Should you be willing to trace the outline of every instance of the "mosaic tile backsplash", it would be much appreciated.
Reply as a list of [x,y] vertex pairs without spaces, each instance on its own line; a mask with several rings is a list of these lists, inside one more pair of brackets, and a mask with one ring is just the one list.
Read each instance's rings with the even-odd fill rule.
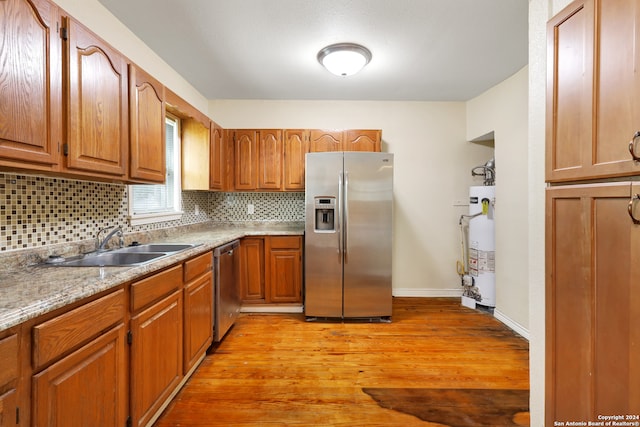
[[[47,177],[0,173],[0,252],[5,251],[38,247],[54,244],[80,241],[94,238],[98,230],[104,227],[122,225],[125,233],[155,230],[209,221],[230,222],[245,222],[268,221],[297,222],[304,221],[304,193],[226,193],[195,191],[182,191],[183,216],[180,220],[130,227],[128,220],[128,186],[121,184],[99,183]],[[248,204],[254,205],[254,214],[248,214]]]

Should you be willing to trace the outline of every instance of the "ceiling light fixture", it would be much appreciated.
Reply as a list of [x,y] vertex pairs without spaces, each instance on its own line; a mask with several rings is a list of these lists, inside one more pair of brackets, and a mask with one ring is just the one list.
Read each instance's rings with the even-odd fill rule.
[[361,70],[366,65],[370,62],[372,55],[368,49],[360,45],[352,43],[338,43],[326,47],[320,50],[317,55],[318,61],[330,72],[339,76],[347,76],[355,74]]

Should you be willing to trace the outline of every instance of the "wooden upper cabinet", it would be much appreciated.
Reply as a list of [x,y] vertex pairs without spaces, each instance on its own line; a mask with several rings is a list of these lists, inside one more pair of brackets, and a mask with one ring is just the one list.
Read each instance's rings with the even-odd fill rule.
[[213,190],[224,190],[225,188],[226,175],[225,142],[225,130],[215,123],[211,121],[210,130],[210,159],[209,163],[210,167],[209,188]]
[[310,130],[309,145],[309,152],[318,152],[343,151],[343,131],[318,130],[314,129]]
[[613,2],[586,0],[578,0],[569,5],[548,23],[547,139],[546,176],[548,181],[557,182],[633,175],[640,174],[640,162],[634,161],[629,146],[640,161],[640,138],[633,138],[640,129],[640,100],[637,95],[640,90],[640,74],[635,71],[640,65],[640,11],[635,0],[624,0]]
[[283,148],[283,143],[282,130],[272,130],[260,129],[258,133],[257,149],[258,155],[258,182],[257,188],[261,189],[280,190],[282,179]]
[[235,190],[255,190],[257,187],[257,161],[258,157],[257,150],[257,145],[258,131],[254,130],[234,130],[235,157],[235,165],[234,169],[235,185]]
[[70,171],[79,171],[83,174],[105,176],[125,180],[127,173],[128,141],[128,92],[127,61],[123,56],[75,20],[66,17],[64,29],[67,33],[65,69],[68,83],[65,93],[66,105],[66,168]]
[[2,39],[0,78],[1,105],[0,110],[0,165],[13,167],[46,170],[54,170],[59,162],[59,143],[61,139],[61,61],[60,40],[56,30],[59,18],[57,6],[44,0],[5,0],[0,2],[0,32]]
[[338,131],[318,130],[310,130],[309,152],[315,152],[338,151],[372,151],[377,152],[381,151],[381,130],[364,130],[355,129],[351,130]]
[[208,190],[210,183],[210,129],[196,119],[189,118],[181,120],[182,166],[182,190]]
[[356,151],[379,152],[381,151],[381,130],[347,130],[345,133],[343,143],[343,151]]
[[164,86],[150,75],[134,65],[129,64],[129,97],[130,127],[130,179],[148,182],[164,183],[166,174],[165,139],[165,125]]
[[305,156],[309,149],[309,131],[297,129],[299,130],[284,130],[284,145],[283,186],[284,190],[302,191],[305,187]]

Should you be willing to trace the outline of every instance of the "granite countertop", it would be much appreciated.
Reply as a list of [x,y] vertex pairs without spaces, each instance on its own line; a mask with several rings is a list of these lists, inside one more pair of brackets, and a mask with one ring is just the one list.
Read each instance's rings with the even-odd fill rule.
[[[43,251],[23,251],[19,254],[8,254],[0,256],[0,263],[5,264],[5,269],[0,271],[0,332],[54,310],[175,264],[239,238],[254,235],[304,235],[304,223],[274,223],[229,224],[207,223],[167,231],[140,233],[133,236],[126,236],[128,242],[136,240],[142,243],[190,243],[198,246],[170,255],[140,266],[122,267],[64,267],[48,266],[36,263],[51,254]],[[23,265],[26,259],[33,265]],[[12,266],[7,270],[6,265]]]

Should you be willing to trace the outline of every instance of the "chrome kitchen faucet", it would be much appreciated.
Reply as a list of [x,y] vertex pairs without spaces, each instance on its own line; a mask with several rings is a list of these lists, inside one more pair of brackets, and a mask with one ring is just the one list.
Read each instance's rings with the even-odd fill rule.
[[[108,242],[115,234],[119,234],[119,246],[121,249],[124,245],[124,241],[123,234],[121,226],[115,226],[113,227],[106,227],[99,230],[96,236],[96,250],[99,252],[105,251],[105,247]],[[101,242],[100,236],[104,231],[112,229]]]

